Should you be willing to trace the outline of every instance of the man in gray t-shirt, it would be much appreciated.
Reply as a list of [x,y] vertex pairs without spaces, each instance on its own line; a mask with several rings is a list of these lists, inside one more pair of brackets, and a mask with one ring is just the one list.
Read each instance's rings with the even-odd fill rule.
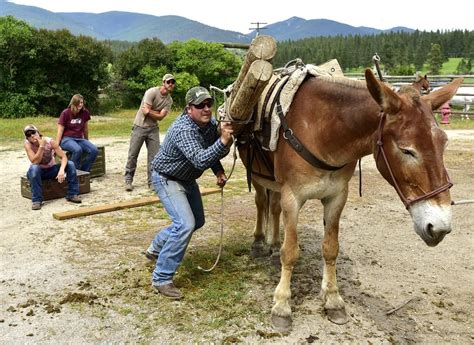
[[151,171],[151,163],[154,157],[158,152],[160,145],[159,130],[158,121],[162,120],[170,111],[173,101],[170,94],[174,89],[176,82],[173,74],[165,74],[163,77],[163,82],[161,86],[153,87],[147,90],[144,95],[139,109],[137,113],[133,124],[127,161],[125,169],[125,187],[126,191],[133,191],[132,184],[136,169],[138,156],[144,141],[146,144],[148,153],[147,156],[147,179],[149,188],[152,188]]

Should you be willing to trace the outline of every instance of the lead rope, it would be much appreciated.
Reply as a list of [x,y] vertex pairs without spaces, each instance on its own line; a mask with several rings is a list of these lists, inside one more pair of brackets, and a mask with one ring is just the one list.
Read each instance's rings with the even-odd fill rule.
[[223,199],[224,201],[223,192],[223,187],[220,188],[221,194],[221,218],[220,237],[220,242],[218,254],[213,266],[208,269],[205,269],[198,265],[197,268],[205,272],[211,272],[217,265],[219,261],[222,252],[223,244],[223,212],[224,204]]
[[[213,265],[213,266],[208,269],[205,269],[198,265],[197,268],[205,272],[211,272],[217,265],[220,259],[223,247],[223,243],[224,221],[224,187],[220,187],[221,193],[221,211],[220,223],[221,221],[220,230],[220,241],[218,253],[217,257]],[[233,164],[226,183],[228,182],[231,177],[234,170],[237,158],[237,154],[236,149],[237,146],[234,137]]]

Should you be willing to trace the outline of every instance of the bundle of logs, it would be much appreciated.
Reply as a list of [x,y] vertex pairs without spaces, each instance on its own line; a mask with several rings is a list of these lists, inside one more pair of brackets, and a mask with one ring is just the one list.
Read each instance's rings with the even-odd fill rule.
[[273,74],[273,67],[271,62],[276,53],[276,43],[273,37],[264,35],[258,35],[251,43],[247,54],[238,76],[233,85],[230,96],[227,100],[226,111],[226,118],[238,121],[247,121],[252,114],[254,108],[257,103],[262,92],[270,80]]

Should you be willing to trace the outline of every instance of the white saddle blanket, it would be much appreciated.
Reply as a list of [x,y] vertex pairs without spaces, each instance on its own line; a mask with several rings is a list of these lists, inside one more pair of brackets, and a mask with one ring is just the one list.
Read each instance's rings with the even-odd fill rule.
[[276,107],[272,106],[275,95],[279,85],[274,88],[273,94],[267,102],[267,104],[264,104],[268,92],[277,77],[285,81],[287,77],[289,78],[287,82],[284,86],[280,94],[280,101],[284,116],[286,116],[297,90],[308,74],[315,76],[325,76],[340,77],[344,75],[337,60],[333,59],[321,65],[317,66],[309,64],[298,68],[288,77],[275,76],[271,79],[259,100],[258,105],[258,109],[256,117],[254,130],[257,131],[261,130],[262,122],[270,117],[271,127],[270,141],[267,149],[271,151],[276,150],[279,135],[280,119],[276,112]]

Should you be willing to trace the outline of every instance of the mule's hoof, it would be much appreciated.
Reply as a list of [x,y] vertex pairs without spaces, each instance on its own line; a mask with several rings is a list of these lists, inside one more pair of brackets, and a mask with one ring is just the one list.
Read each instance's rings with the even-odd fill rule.
[[333,323],[341,325],[346,323],[349,322],[349,318],[345,310],[346,309],[326,309],[325,311],[329,321],[333,322]]
[[270,261],[273,266],[277,268],[281,268],[281,261],[279,253],[277,254],[279,255],[272,254],[270,258]]
[[268,255],[268,251],[266,250],[265,249],[263,245],[252,245],[251,251],[250,254],[252,258],[256,258],[269,256]]
[[272,324],[275,330],[282,333],[290,332],[292,327],[292,320],[291,316],[286,316],[286,317],[273,314],[272,315]]

